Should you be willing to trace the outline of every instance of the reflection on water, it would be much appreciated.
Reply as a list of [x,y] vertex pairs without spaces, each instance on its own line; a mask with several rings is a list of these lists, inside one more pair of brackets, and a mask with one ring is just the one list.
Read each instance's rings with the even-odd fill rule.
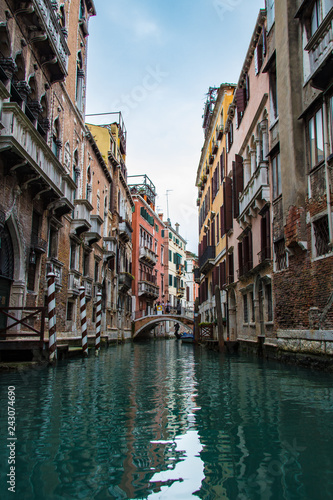
[[[1,401],[6,402],[8,385],[16,386],[16,494],[18,498],[31,499],[186,499],[190,498],[243,500],[254,499],[333,499],[333,379],[332,375],[239,357],[229,357],[179,344],[172,340],[120,346],[101,351],[100,357],[60,362],[56,368],[48,367],[15,374],[1,374]],[[7,441],[7,405],[2,403],[0,412],[1,436],[0,462],[3,473],[1,486],[2,498],[11,498],[3,476],[9,472]]]

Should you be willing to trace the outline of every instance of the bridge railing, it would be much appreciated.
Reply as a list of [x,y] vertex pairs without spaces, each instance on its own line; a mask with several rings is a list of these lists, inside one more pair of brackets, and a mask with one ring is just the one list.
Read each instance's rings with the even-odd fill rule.
[[[165,308],[163,306],[162,315],[167,314],[175,315],[179,315],[183,316],[190,318],[188,319],[193,319],[194,315],[194,311],[193,308],[186,308],[182,307],[181,310],[180,314],[177,312],[177,308],[173,307]],[[135,320],[143,318],[147,316],[158,315],[156,311],[152,310],[149,314],[147,311],[143,310],[136,310],[133,315]]]

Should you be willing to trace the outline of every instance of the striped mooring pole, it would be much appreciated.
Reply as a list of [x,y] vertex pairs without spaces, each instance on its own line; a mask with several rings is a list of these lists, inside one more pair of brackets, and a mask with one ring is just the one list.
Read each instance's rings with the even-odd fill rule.
[[98,291],[97,295],[96,314],[96,329],[95,350],[95,355],[98,356],[99,354],[100,345],[101,325],[101,305],[102,293]]
[[87,333],[86,312],[86,307],[85,292],[85,288],[86,287],[82,286],[79,288],[80,294],[80,314],[81,320],[82,342],[82,351],[84,356],[88,356],[88,342]]
[[57,347],[56,324],[56,314],[55,291],[55,275],[52,271],[47,274],[48,285],[47,294],[48,315],[49,319],[49,360],[52,362],[57,359]]

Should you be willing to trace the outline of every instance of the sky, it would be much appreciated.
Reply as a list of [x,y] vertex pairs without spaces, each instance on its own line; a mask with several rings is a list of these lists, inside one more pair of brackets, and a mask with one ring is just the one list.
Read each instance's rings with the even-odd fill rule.
[[[122,112],[127,132],[127,154],[126,161],[128,176],[146,174],[157,188],[156,211],[164,213],[164,221],[169,215],[173,228],[177,221],[180,225],[179,232],[187,242],[187,250],[198,253],[198,221],[196,175],[204,140],[202,125],[203,108],[209,87],[217,87],[222,83],[237,83],[260,9],[265,7],[265,0],[123,0],[119,2],[112,0],[94,0],[97,13],[89,22],[86,114],[117,112]],[[87,123],[103,124],[112,122],[114,117],[110,116],[86,116]]]

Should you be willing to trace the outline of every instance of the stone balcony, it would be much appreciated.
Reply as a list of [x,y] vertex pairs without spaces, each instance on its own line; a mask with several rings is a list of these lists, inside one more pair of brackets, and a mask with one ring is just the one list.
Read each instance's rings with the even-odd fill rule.
[[131,288],[132,284],[133,276],[126,272],[121,272],[119,275],[119,291],[125,293]]
[[119,223],[119,238],[120,238],[125,242],[131,241],[133,229],[129,221],[125,220],[123,220],[123,221]]
[[144,281],[139,281],[138,284],[138,295],[141,296],[145,296],[149,298],[156,299],[159,297],[159,287],[153,283],[152,282]]
[[328,87],[333,71],[333,7],[331,9],[323,21],[310,39],[304,49],[309,52],[310,62],[310,73],[309,77],[311,80],[311,84],[316,88],[323,90]]
[[139,259],[151,265],[156,265],[157,261],[157,254],[147,247],[140,247],[139,252]]
[[85,288],[85,294],[86,300],[90,300],[92,298],[93,290],[93,279],[87,276],[82,278],[82,286],[86,287]]
[[47,67],[51,76],[51,82],[60,81],[64,79],[67,75],[68,57],[70,53],[66,40],[65,34],[58,21],[56,13],[52,5],[50,0],[31,0],[24,3],[19,0],[12,0],[15,17],[26,26],[29,34],[29,41],[35,48],[40,57],[42,65]]
[[85,238],[87,243],[90,245],[100,240],[102,236],[102,229],[103,219],[98,215],[90,215],[90,222],[91,226],[90,230],[86,233]]
[[68,283],[67,292],[69,296],[75,297],[79,295],[80,281],[80,279],[81,273],[77,271],[73,270],[69,272],[68,277]]
[[111,258],[116,256],[117,246],[117,241],[115,237],[104,237],[103,240],[103,257],[105,261]]
[[42,199],[44,206],[54,209],[56,215],[60,216],[73,211],[73,204],[75,184],[31,122],[16,103],[8,103],[4,102],[2,112],[2,123],[3,127],[0,138],[0,151],[4,160],[6,174],[16,174],[21,189],[29,189],[33,198]]
[[207,274],[210,269],[214,266],[215,256],[216,251],[215,246],[207,246],[203,253],[199,258],[200,273]]
[[252,176],[239,197],[239,215],[238,220],[242,228],[246,227],[249,224],[252,217],[256,217],[257,213],[270,198],[270,193],[268,167],[267,163],[261,163]]
[[71,223],[71,232],[79,236],[83,232],[90,231],[91,227],[90,219],[91,219],[90,213],[93,209],[93,207],[89,201],[85,199],[76,199],[74,202],[75,206]]

